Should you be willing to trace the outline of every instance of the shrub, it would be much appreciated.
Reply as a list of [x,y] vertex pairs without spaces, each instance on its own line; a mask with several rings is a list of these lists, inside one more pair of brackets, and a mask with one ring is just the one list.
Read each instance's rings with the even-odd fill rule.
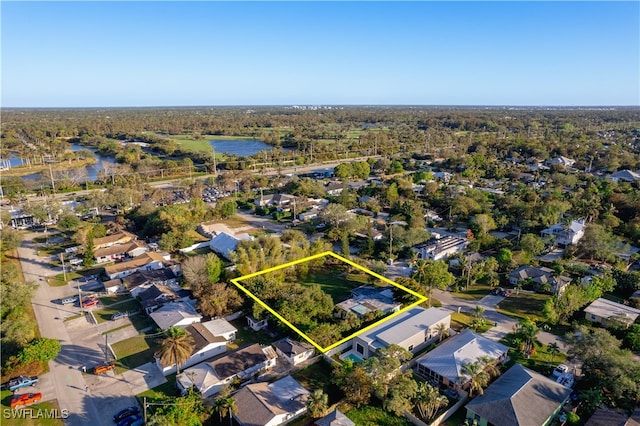
[[18,360],[23,364],[25,364],[34,361],[47,362],[56,358],[61,349],[61,345],[59,341],[55,339],[43,338],[36,338],[24,347],[18,355]]

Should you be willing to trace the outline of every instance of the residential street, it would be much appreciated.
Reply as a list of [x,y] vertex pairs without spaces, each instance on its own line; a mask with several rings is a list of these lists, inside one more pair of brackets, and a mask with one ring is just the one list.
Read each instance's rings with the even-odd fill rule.
[[93,330],[97,326],[90,324],[84,317],[73,321],[88,329],[82,333],[87,336],[86,340],[79,339],[67,330],[62,318],[79,313],[79,308],[72,305],[65,306],[55,303],[58,299],[74,294],[74,289],[68,286],[50,287],[44,278],[61,272],[51,268],[44,258],[39,257],[35,250],[36,246],[32,239],[40,234],[28,234],[18,250],[25,280],[37,283],[38,288],[32,301],[41,336],[58,339],[62,345],[62,349],[57,358],[49,363],[50,372],[42,375],[38,387],[45,400],[57,399],[60,408],[69,410],[69,416],[65,423],[72,426],[95,425],[112,425],[110,416],[120,408],[136,404],[130,389],[120,387],[107,396],[93,395],[93,389],[96,385],[96,380],[102,381],[106,379],[90,375],[82,375],[81,366],[92,366],[104,360],[104,354],[96,339],[100,330]]

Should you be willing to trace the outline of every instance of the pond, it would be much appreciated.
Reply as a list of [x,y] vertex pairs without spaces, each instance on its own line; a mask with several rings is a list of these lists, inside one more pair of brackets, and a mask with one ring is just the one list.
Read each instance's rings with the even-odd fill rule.
[[[268,151],[274,148],[273,146],[259,140],[245,139],[235,139],[233,140],[209,140],[210,145],[214,148],[216,153],[221,153],[229,155],[246,156],[251,156],[263,151]],[[283,147],[283,151],[290,150]]]

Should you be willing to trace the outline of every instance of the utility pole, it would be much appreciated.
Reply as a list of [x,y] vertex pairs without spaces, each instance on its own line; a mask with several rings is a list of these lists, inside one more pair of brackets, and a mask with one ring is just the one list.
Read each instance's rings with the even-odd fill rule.
[[62,264],[63,272],[64,281],[66,282],[67,281],[66,270],[64,260],[64,254],[62,253],[60,253],[60,257],[59,255]]
[[50,177],[52,189],[53,193],[55,194],[55,185],[52,172],[51,164],[49,164]]
[[212,146],[213,158],[214,175],[217,176],[217,170],[216,159],[215,150],[215,146]]
[[147,398],[145,397],[143,397],[143,418],[145,425],[147,421]]

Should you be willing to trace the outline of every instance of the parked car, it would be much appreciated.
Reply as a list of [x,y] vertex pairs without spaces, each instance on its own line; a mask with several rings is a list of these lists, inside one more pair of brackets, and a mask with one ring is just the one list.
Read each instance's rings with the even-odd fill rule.
[[128,317],[128,312],[119,312],[115,313],[111,316],[111,320],[116,320],[121,318]]
[[564,364],[559,364],[554,370],[552,374],[554,378],[559,378],[570,371],[568,366]]
[[138,414],[136,414],[125,418],[119,422],[118,421],[117,426],[137,426],[142,425],[144,421],[142,415]]
[[111,363],[106,363],[96,366],[94,369],[94,374],[98,375],[106,373],[111,370],[115,369],[115,365]]
[[76,296],[72,296],[74,297],[69,297],[61,299],[60,298],[60,303],[63,305],[74,303],[75,303],[78,301],[78,297]]
[[20,376],[10,380],[7,385],[7,389],[12,392],[18,389],[29,386],[35,386],[39,380],[37,376],[30,376],[32,377],[24,376]]
[[93,297],[85,297],[87,298],[83,298],[82,301],[81,306],[84,308],[96,306],[99,302],[99,301],[97,298]]
[[116,423],[120,422],[126,418],[140,413],[140,408],[136,406],[132,406],[123,409],[113,416],[113,421]]
[[30,404],[42,400],[42,393],[27,393],[25,394],[17,395],[13,397],[10,403],[10,407],[13,408]]

